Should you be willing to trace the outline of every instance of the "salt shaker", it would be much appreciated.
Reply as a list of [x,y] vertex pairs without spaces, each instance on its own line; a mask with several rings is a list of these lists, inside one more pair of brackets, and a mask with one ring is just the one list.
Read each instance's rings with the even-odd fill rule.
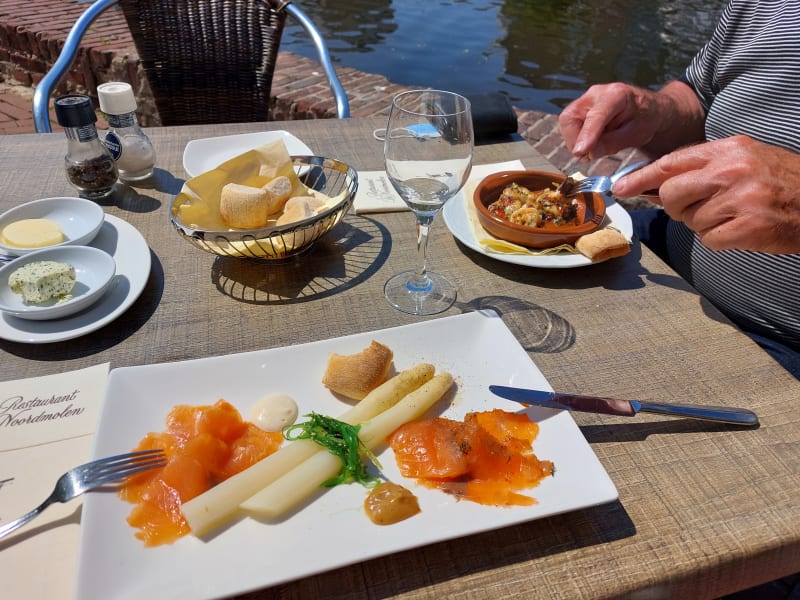
[[96,200],[108,197],[112,192],[118,177],[116,164],[111,154],[99,138],[95,125],[97,117],[89,96],[76,94],[68,94],[57,98],[54,103],[57,121],[64,129],[69,144],[65,160],[67,178],[71,184],[77,188],[80,196],[87,199]]
[[150,141],[138,124],[135,112],[137,104],[130,84],[122,82],[111,82],[102,84],[97,87],[100,108],[108,119],[110,130],[103,141],[116,161],[120,179],[124,181],[134,182],[148,178],[152,175],[155,159],[155,153]]

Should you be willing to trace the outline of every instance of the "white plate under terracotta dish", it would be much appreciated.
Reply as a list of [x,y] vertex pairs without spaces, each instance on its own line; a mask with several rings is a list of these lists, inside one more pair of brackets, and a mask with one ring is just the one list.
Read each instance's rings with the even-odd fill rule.
[[224,162],[243,153],[268,143],[282,139],[290,156],[301,155],[313,155],[311,149],[297,137],[286,131],[278,130],[223,136],[193,140],[188,143],[184,151],[183,162],[184,169],[189,177],[194,177],[215,168]]
[[113,321],[128,309],[142,292],[148,279],[151,267],[150,249],[140,232],[126,221],[112,215],[107,215],[99,232],[89,245],[112,255],[116,263],[116,274],[109,288],[98,301],[87,309],[73,315],[56,320],[40,321],[25,320],[0,312],[0,338],[11,341],[36,344],[56,342],[73,339],[90,333]]
[[[473,250],[493,259],[500,261],[523,266],[555,269],[580,267],[598,264],[581,254],[562,253],[549,255],[536,255],[489,252],[484,249],[477,240],[470,223],[465,202],[472,202],[472,198],[466,200],[463,193],[460,193],[445,204],[443,211],[443,217],[446,225],[452,234],[461,242]],[[612,220],[615,226],[630,240],[633,231],[632,222],[629,214],[621,205],[612,199],[607,205],[606,210],[607,218]]]
[[[526,507],[498,508],[460,500],[401,477],[390,449],[380,447],[376,453],[386,477],[409,488],[418,497],[422,513],[392,526],[375,526],[363,512],[366,489],[354,483],[329,489],[283,520],[264,523],[245,516],[202,541],[189,535],[165,546],[145,548],[125,521],[132,507],[112,493],[87,494],[84,499],[76,598],[87,599],[191,598],[195,600],[233,596],[400,551],[613,501],[619,496],[614,485],[569,413],[538,408],[525,411],[541,426],[533,448],[539,458],[554,461],[556,473],[528,491],[539,503]],[[425,361],[454,375],[457,388],[447,404],[436,409],[445,416],[460,419],[468,412],[500,408],[517,413],[521,406],[491,395],[487,386],[497,384],[552,389],[503,321],[491,310],[432,320],[405,326],[294,346],[181,362],[119,368],[111,371],[95,442],[94,457],[130,451],[147,432],[164,430],[167,413],[175,404],[211,404],[224,397],[246,417],[256,400],[271,393],[286,393],[298,401],[301,416],[313,411],[336,416],[349,408],[320,383],[330,353],[355,354],[375,340],[392,348],[397,371]]]
[[[104,209],[93,201],[75,197],[54,197],[35,200],[15,207],[0,215],[0,231],[12,223],[27,219],[46,219],[58,224],[65,238],[63,242],[49,247],[88,244],[97,234],[104,221]],[[22,248],[6,245],[0,239],[0,253],[12,256],[20,256],[42,249],[40,248]]]
[[[25,255],[0,268],[0,309],[3,313],[23,319],[40,321],[58,319],[72,315],[87,308],[99,300],[111,284],[116,270],[115,261],[111,255],[102,250],[86,246],[65,246],[47,248]],[[69,295],[64,299],[51,299],[42,303],[26,303],[22,295],[12,290],[9,284],[9,279],[13,273],[29,264],[43,261],[54,262],[71,265],[75,272],[75,283]]]

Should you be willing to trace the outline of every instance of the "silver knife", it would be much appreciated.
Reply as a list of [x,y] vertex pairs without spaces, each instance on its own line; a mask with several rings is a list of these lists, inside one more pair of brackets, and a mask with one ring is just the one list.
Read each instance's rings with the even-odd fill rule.
[[758,416],[748,409],[728,407],[657,403],[568,394],[495,385],[490,385],[489,390],[496,395],[519,403],[557,409],[632,417],[641,412],[647,412],[670,416],[706,420],[737,425],[752,426],[758,425]]

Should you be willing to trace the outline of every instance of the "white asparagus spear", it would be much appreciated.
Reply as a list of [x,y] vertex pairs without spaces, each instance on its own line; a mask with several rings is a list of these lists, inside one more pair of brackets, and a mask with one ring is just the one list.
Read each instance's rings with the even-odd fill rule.
[[[240,504],[314,454],[322,450],[321,446],[310,440],[298,440],[286,444],[276,452],[183,504],[181,509],[193,535],[199,536],[224,523],[238,511]],[[418,388],[433,377],[435,369],[431,364],[423,363],[401,372],[374,390],[356,405],[344,413],[339,419],[350,424],[358,424],[371,418],[396,404],[409,393]]]
[[[315,454],[265,488],[242,504],[242,508],[261,517],[277,518],[284,514],[318,491],[324,482],[336,476],[342,470],[342,459],[326,451]],[[362,425],[358,436],[369,450],[376,448],[396,429],[403,424],[420,417],[432,407],[451,387],[453,380],[451,374],[444,373],[438,375],[393,406]]]

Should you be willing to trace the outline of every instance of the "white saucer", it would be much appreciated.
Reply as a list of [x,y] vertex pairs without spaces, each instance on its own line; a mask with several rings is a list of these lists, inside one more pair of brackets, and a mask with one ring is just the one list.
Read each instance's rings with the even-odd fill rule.
[[[442,212],[445,223],[453,235],[466,246],[490,258],[500,261],[529,267],[550,268],[573,268],[597,264],[602,261],[593,262],[584,255],[564,253],[548,255],[511,254],[488,252],[480,245],[475,236],[466,211],[464,193],[460,193],[446,204]],[[612,199],[606,210],[607,217],[613,221],[614,226],[620,230],[629,240],[632,236],[632,222],[629,214],[622,206]]]
[[107,215],[99,232],[89,245],[102,250],[111,255],[116,263],[116,274],[109,288],[98,302],[77,314],[53,321],[36,321],[21,319],[4,313],[0,315],[0,338],[11,341],[36,344],[70,340],[95,331],[115,319],[128,309],[142,292],[149,276],[151,265],[150,249],[140,232],[126,221],[112,215]]
[[[111,283],[115,273],[115,262],[112,256],[104,251],[90,246],[67,246],[47,248],[26,255],[0,268],[0,311],[6,314],[29,320],[47,320],[63,318],[81,311],[100,299]],[[14,272],[28,264],[41,261],[50,261],[72,265],[75,272],[75,284],[67,299],[61,300],[53,299],[40,304],[26,304],[21,294],[14,292],[9,285],[9,279]]]
[[194,177],[215,168],[224,162],[238,155],[263,145],[279,139],[283,140],[289,155],[313,155],[312,150],[302,141],[287,131],[268,131],[200,139],[190,141],[184,150],[183,161],[184,169],[189,177]]

